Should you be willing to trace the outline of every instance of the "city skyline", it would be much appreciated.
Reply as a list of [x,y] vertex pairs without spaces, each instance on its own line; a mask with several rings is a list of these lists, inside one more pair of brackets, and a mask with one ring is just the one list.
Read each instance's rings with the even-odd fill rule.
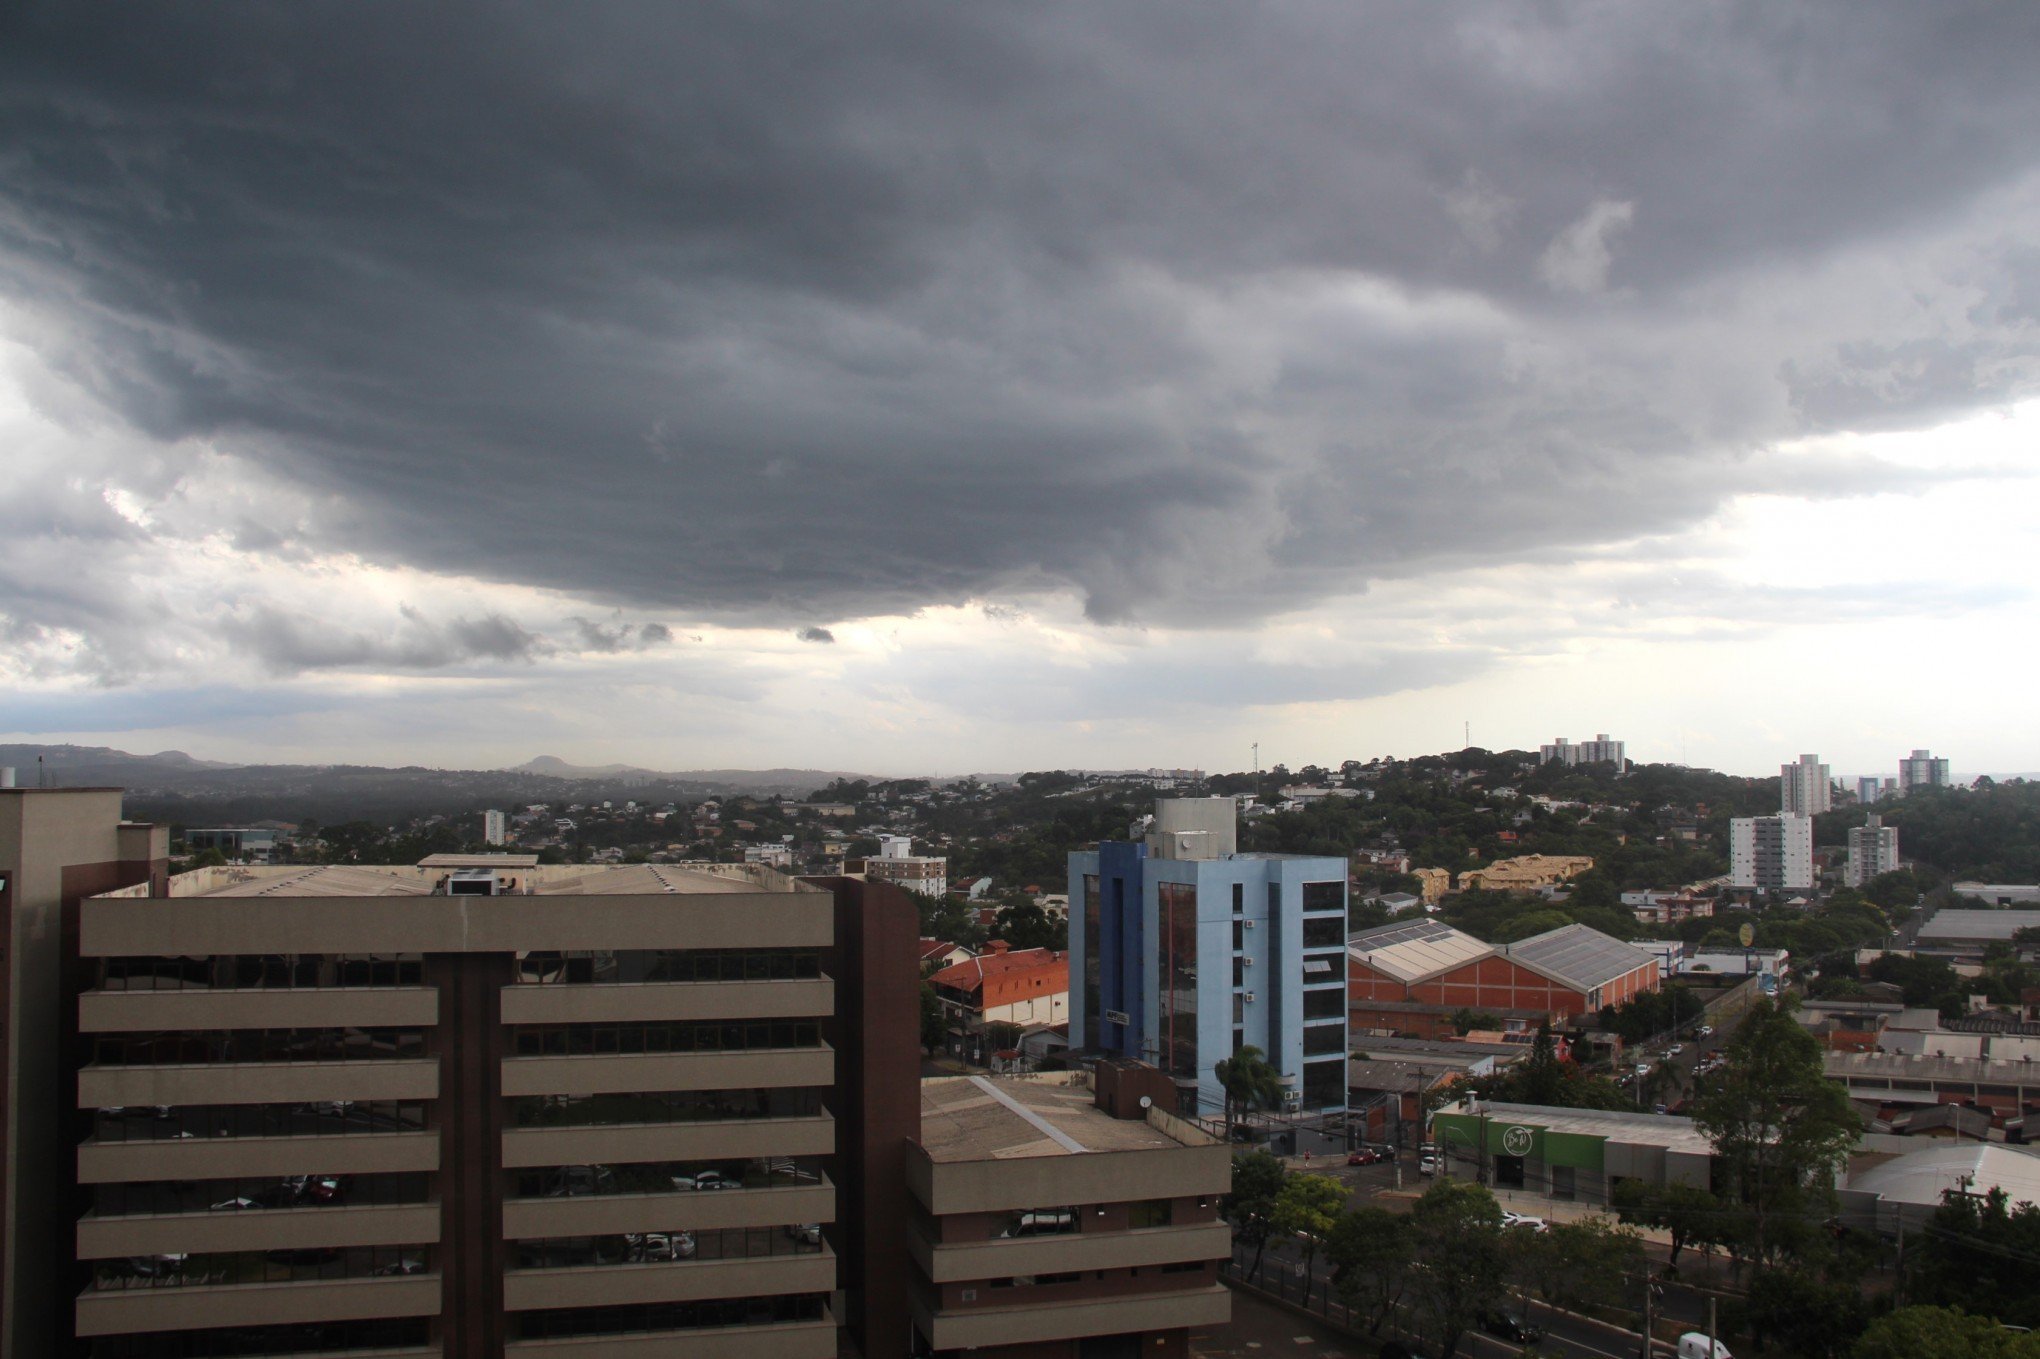
[[1490,4],[1405,12],[1304,5],[1235,14],[1137,5],[1086,15],[881,7],[855,14],[743,9],[134,11],[117,23],[56,7],[20,17],[0,55],[19,153],[0,169],[1,738],[189,751],[209,759],[504,767],[540,755],[664,768],[811,766],[897,774],[1167,764],[1223,767],[1432,752],[1614,734],[1631,756],[1760,775],[1811,748],[1839,775],[1890,774],[1914,746],[1952,753],[1956,776],[2040,768],[2022,680],[2040,651],[2033,590],[2040,182],[2032,10],[1863,6],[1786,14]]

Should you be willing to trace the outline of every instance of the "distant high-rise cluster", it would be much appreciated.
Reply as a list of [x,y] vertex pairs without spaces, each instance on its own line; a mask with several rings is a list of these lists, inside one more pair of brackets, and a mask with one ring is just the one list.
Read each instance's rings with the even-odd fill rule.
[[483,838],[485,843],[492,846],[500,846],[506,843],[506,820],[503,811],[491,809],[483,812]]
[[1575,743],[1560,735],[1553,743],[1539,746],[1541,763],[1561,762],[1571,766],[1603,762],[1613,762],[1619,771],[1626,766],[1625,742],[1611,739],[1606,733],[1600,733],[1591,741]]
[[1811,816],[1831,809],[1832,803],[1829,768],[1820,762],[1817,754],[1802,754],[1798,762],[1781,766],[1781,811],[1788,814]]
[[1951,783],[1949,761],[1945,758],[1934,758],[1927,749],[1914,749],[1910,755],[1899,762],[1898,791],[1901,796],[1909,794],[1915,788],[1947,786]]

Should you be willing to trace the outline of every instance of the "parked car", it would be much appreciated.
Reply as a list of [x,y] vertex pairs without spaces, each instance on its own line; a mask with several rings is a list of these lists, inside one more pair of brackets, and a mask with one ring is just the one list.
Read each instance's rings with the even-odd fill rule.
[[1539,1232],[1548,1231],[1548,1224],[1543,1218],[1512,1212],[1503,1212],[1502,1217],[1502,1224],[1505,1228],[1512,1227],[1520,1227]]
[[629,1258],[648,1263],[660,1263],[692,1258],[697,1250],[693,1234],[686,1232],[663,1233],[630,1234],[625,1237]]
[[1427,1152],[1420,1155],[1418,1163],[1418,1173],[1422,1176],[1434,1176],[1439,1170],[1439,1161],[1437,1155],[1431,1152]]
[[1726,1345],[1717,1340],[1711,1340],[1706,1334],[1699,1332],[1686,1332],[1680,1336],[1677,1346],[1677,1359],[1734,1359]]
[[255,1199],[247,1197],[235,1197],[210,1204],[210,1211],[236,1211],[260,1208],[264,1206]]
[[127,1270],[136,1276],[148,1278],[158,1278],[182,1272],[189,1256],[180,1252],[128,1257],[125,1263]]
[[1712,1025],[1708,1024],[1702,1024],[1697,1031],[1697,1037],[1704,1039],[1713,1036],[1715,1031]]
[[614,1173],[608,1166],[563,1166],[547,1181],[545,1196],[552,1197],[606,1194],[615,1192],[616,1180]]
[[1349,1152],[1345,1162],[1350,1166],[1366,1166],[1375,1164],[1385,1159],[1381,1153],[1371,1148],[1362,1148]]
[[1478,1319],[1481,1328],[1490,1334],[1513,1343],[1525,1345],[1540,1342],[1544,1335],[1542,1329],[1529,1323],[1523,1316],[1507,1310],[1498,1309],[1481,1312]]
[[1684,1050],[1683,1044],[1675,1043],[1667,1049],[1667,1056],[1676,1057],[1682,1054]]
[[740,1182],[730,1180],[715,1170],[704,1170],[690,1176],[671,1176],[672,1187],[679,1191],[721,1191],[741,1188]]
[[819,1224],[810,1223],[806,1224],[789,1224],[784,1227],[785,1236],[801,1245],[820,1246],[822,1242],[822,1232]]

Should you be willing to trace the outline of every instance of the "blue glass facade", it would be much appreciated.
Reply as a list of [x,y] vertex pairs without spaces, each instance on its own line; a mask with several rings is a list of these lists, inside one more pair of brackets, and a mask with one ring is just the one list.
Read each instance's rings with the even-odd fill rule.
[[1295,1107],[1313,1111],[1345,1105],[1345,898],[1348,864],[1339,858],[1242,854],[1204,860],[1151,857],[1145,844],[1109,841],[1069,858],[1070,946],[1072,967],[1071,1035],[1079,1050],[1150,1061],[1195,1088],[1199,1112],[1212,1113],[1224,1106],[1212,1067],[1243,1045],[1257,1046],[1286,1078]]

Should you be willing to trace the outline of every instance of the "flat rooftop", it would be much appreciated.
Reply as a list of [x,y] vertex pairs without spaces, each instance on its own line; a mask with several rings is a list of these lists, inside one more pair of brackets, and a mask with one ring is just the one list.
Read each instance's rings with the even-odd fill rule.
[[921,1082],[921,1143],[931,1160],[939,1164],[1004,1159],[1176,1148],[1187,1145],[1144,1120],[1117,1120],[1096,1107],[1092,1089],[1060,1079],[969,1077],[930,1078]]
[[[449,879],[469,883],[492,867],[498,880],[498,894],[564,896],[789,892],[818,890],[762,865],[701,863],[611,865],[463,864],[435,863],[430,859],[418,865],[268,865],[211,867],[178,875],[170,880],[169,897],[284,897],[325,898],[444,895]],[[147,895],[146,891],[124,890],[108,895]],[[485,856],[434,856],[472,861]]]
[[[1495,1123],[1521,1123],[1541,1127],[1548,1132],[1596,1137],[1621,1144],[1653,1146],[1672,1152],[1705,1156],[1712,1155],[1712,1145],[1690,1118],[1637,1112],[1588,1110],[1482,1101],[1478,1111]],[[1438,1112],[1465,1116],[1469,1113],[1463,1101]]]
[[2040,911],[1943,908],[1932,917],[1918,930],[1917,941],[1923,945],[1945,942],[2009,942],[2018,929],[2040,924]]

